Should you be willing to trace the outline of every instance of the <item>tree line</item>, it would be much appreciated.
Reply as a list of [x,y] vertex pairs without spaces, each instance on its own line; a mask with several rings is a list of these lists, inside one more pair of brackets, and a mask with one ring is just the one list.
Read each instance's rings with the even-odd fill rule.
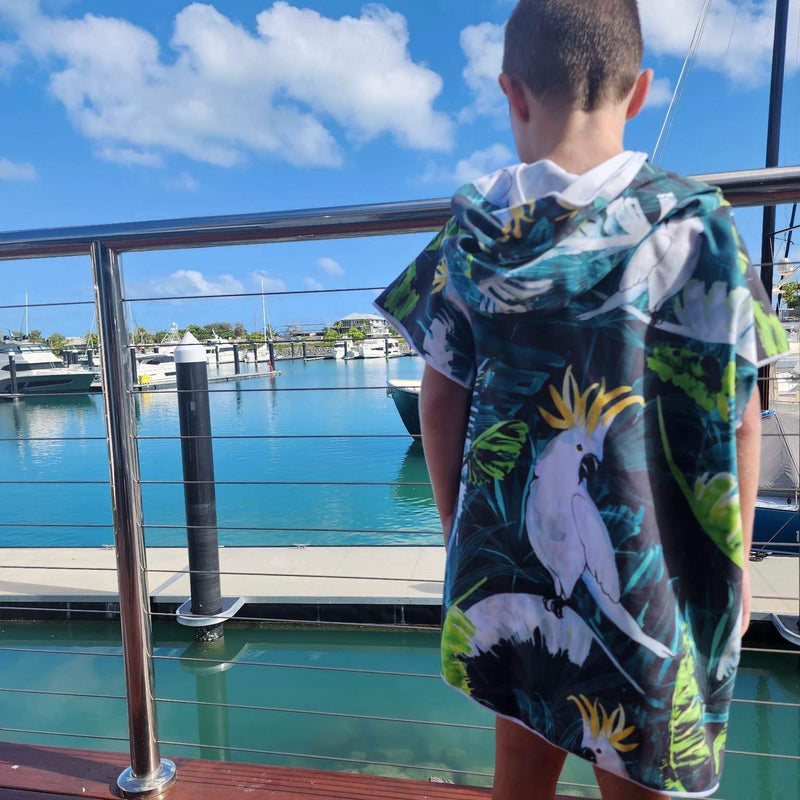
[[[300,339],[312,336],[321,336],[325,342],[347,337],[357,341],[363,340],[367,335],[367,331],[357,327],[324,326],[319,330],[311,333],[305,332],[297,325],[288,325],[282,332],[270,325],[256,330],[248,331],[243,323],[214,322],[204,325],[190,324],[184,328],[177,329],[180,337],[189,331],[201,342],[216,338],[234,341],[264,342],[265,333],[269,340],[285,340]],[[168,330],[151,330],[143,326],[138,326],[129,332],[130,345],[153,345],[161,343],[170,335]],[[59,332],[54,332],[45,338],[39,329],[30,330],[27,339],[32,342],[45,343],[57,354],[69,346],[67,337]],[[88,333],[84,338],[84,343],[81,347],[94,348],[98,346],[98,333]],[[20,331],[10,331],[12,338],[23,338],[24,334]],[[398,335],[392,328],[391,335]]]

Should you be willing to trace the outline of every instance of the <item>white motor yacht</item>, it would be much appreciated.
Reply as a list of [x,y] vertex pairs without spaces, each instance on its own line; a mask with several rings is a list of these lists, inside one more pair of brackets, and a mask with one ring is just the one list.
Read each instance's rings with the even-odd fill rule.
[[12,339],[5,337],[0,345],[0,394],[12,394],[11,360],[13,359],[16,369],[16,392],[22,394],[80,393],[87,392],[95,377],[93,372],[78,365],[67,367],[46,344],[30,341],[26,339]]

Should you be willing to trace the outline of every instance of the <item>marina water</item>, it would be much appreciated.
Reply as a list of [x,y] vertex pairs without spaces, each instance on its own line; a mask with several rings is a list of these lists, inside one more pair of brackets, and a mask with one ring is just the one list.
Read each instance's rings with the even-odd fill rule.
[[[349,546],[442,544],[421,448],[406,432],[385,387],[389,378],[420,378],[423,362],[418,357],[346,361],[277,361],[278,375],[211,383],[210,398],[220,544],[228,546],[345,545]],[[27,399],[0,404],[0,501],[4,510],[0,538],[1,547],[91,547],[113,545],[107,452],[101,395]],[[182,546],[186,542],[178,413],[175,389],[136,394],[135,399],[147,546]],[[231,373],[233,365],[208,366],[211,378],[221,369]]]

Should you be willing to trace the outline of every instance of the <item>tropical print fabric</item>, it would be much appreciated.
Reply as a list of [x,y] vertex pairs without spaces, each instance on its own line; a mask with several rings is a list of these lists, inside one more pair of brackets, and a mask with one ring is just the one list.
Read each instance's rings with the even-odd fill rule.
[[729,706],[738,661],[743,560],[734,434],[761,366],[787,350],[785,337],[733,225],[730,208],[717,190],[644,164],[619,187],[612,182],[583,206],[555,194],[508,208],[498,202],[497,182],[509,180],[502,172],[464,188],[453,198],[453,219],[375,303],[432,367],[473,391],[459,496],[449,547],[445,582],[442,669],[445,680],[497,714],[519,721],[554,744],[645,786],[681,796],[705,796],[719,783]]

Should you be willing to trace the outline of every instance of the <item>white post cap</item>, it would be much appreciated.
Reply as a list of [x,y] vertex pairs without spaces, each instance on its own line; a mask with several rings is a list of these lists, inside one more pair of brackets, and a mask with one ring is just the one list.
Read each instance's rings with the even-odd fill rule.
[[187,331],[174,351],[175,364],[206,362],[206,357],[205,348],[192,333]]

